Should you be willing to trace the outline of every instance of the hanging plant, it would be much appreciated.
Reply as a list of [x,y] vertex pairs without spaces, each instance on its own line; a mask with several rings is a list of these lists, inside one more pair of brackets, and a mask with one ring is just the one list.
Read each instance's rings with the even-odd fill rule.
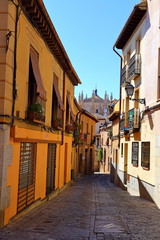
[[102,161],[103,155],[103,148],[99,148],[101,149],[98,149],[98,161]]
[[84,142],[83,134],[81,132],[80,134],[81,126],[78,122],[75,122],[74,127],[74,131],[73,136],[74,140],[73,141],[73,145],[77,146],[78,145],[82,145]]

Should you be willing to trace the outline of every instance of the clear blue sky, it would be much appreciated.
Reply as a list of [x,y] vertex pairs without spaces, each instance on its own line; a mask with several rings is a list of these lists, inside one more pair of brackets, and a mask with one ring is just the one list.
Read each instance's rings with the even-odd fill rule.
[[135,4],[140,3],[140,0],[43,0],[51,19],[69,57],[73,66],[79,77],[82,83],[80,86],[75,87],[75,96],[78,97],[79,93],[83,91],[84,97],[86,96],[91,97],[93,89],[97,86],[99,96],[104,98],[105,89],[110,97],[111,91],[114,98],[119,98],[119,88],[120,66],[120,60],[113,50],[113,46],[119,35]]

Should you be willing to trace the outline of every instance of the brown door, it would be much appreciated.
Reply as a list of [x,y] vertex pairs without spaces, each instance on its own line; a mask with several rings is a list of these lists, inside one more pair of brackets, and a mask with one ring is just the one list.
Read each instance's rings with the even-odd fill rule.
[[56,144],[48,144],[48,150],[47,167],[47,171],[46,188],[46,195],[47,195],[52,192],[55,188],[55,177],[56,161]]

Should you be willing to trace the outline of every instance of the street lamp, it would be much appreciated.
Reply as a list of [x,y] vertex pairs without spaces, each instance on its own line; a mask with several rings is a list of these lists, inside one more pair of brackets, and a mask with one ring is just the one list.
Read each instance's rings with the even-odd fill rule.
[[131,97],[133,96],[134,90],[134,86],[132,84],[128,84],[125,88],[126,93],[127,97],[129,97],[130,100],[136,101],[141,103],[142,104],[146,105],[145,98],[143,99],[132,99]]

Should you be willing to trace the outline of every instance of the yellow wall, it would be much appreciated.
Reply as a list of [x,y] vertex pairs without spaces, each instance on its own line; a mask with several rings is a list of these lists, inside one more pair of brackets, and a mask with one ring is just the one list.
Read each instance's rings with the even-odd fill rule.
[[[33,142],[37,143],[36,170],[35,193],[35,200],[46,198],[46,184],[47,162],[48,143],[57,143],[56,160],[56,166],[55,189],[65,186],[63,185],[71,180],[71,163],[72,141],[72,133],[67,134],[60,131],[54,131],[54,133],[44,129],[40,126],[32,125],[24,121],[14,120],[14,126],[11,131],[11,137],[10,142],[13,148],[12,162],[8,169],[7,184],[10,188],[10,204],[5,210],[5,224],[7,224],[10,218],[14,217],[17,213],[17,203],[18,187],[19,173],[20,151],[20,142]],[[51,127],[52,87],[53,89],[53,72],[59,77],[58,86],[61,97],[63,96],[63,90],[64,82],[63,84],[64,77],[63,70],[57,62],[35,28],[34,29],[21,11],[18,26],[17,61],[17,96],[15,104],[15,116],[18,110],[19,112],[19,117],[25,120],[25,116],[28,105],[28,95],[29,61],[30,45],[39,53],[39,66],[41,75],[47,98],[45,115],[46,119],[44,124]],[[74,88],[72,83],[65,73],[65,96],[69,90],[70,94],[71,105],[73,106],[74,92]],[[9,29],[14,29],[14,20],[15,16],[8,18],[13,20],[9,24]],[[13,52],[13,38],[9,43],[9,47]],[[6,113],[11,114],[11,107],[7,107]],[[66,102],[66,95],[64,99],[64,105]],[[11,10],[14,12],[13,5]],[[11,64],[13,69],[13,61]],[[64,117],[65,119],[65,112]]]

